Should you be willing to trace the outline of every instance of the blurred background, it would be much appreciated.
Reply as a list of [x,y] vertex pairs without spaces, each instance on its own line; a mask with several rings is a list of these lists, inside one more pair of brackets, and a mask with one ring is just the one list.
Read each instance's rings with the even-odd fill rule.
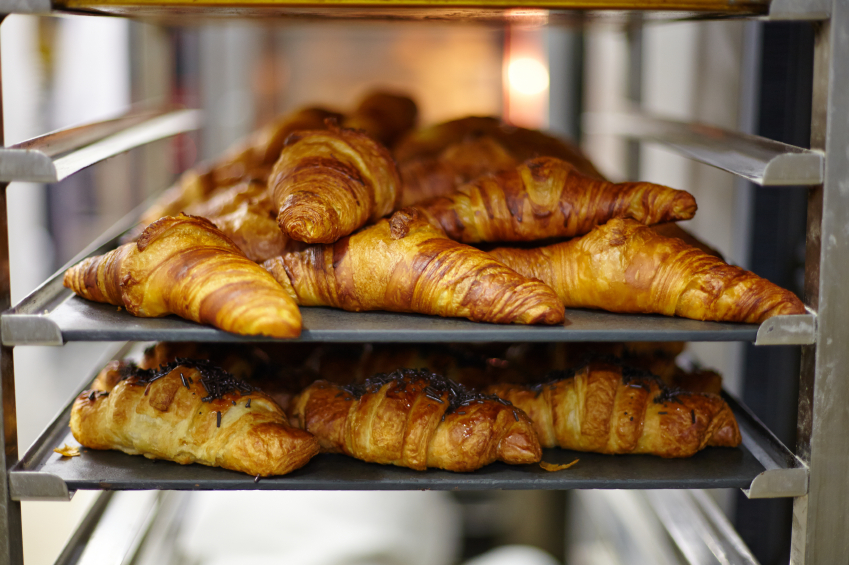
[[[21,299],[118,219],[171,183],[180,172],[219,153],[278,114],[311,104],[349,109],[370,88],[387,88],[411,94],[419,105],[421,125],[468,115],[499,115],[518,125],[546,129],[579,142],[601,171],[613,180],[646,180],[690,191],[698,199],[700,214],[684,226],[722,252],[725,258],[800,294],[804,261],[805,192],[787,188],[762,189],[650,145],[639,146],[606,133],[593,116],[637,104],[664,117],[702,122],[761,135],[803,147],[808,147],[813,35],[808,25],[726,21],[646,23],[625,18],[596,21],[582,27],[542,27],[547,15],[543,11],[521,24],[499,28],[482,25],[290,23],[282,26],[217,21],[187,28],[156,27],[119,18],[7,16],[0,27],[5,145],[10,145],[52,130],[120,114],[133,104],[172,103],[205,110],[204,129],[122,154],[54,185],[15,183],[8,188],[13,302]],[[316,563],[458,563],[504,545],[523,544],[546,552],[496,555],[490,563],[669,563],[688,562],[653,516],[662,493],[581,491],[573,493],[536,492],[436,493],[344,493],[345,505],[361,509],[351,520],[374,516],[374,529],[391,532],[422,528],[418,539],[401,539],[383,553],[357,553],[367,535],[347,536],[344,515],[323,530],[286,531],[294,521],[280,516],[279,508],[310,509],[315,518],[339,512],[340,501],[321,493],[256,493],[251,496],[261,524],[278,532],[277,545],[317,539],[336,539],[341,552]],[[756,349],[745,343],[693,343],[687,348],[688,361],[721,371],[726,389],[744,400],[787,446],[794,445],[799,350],[791,346]],[[95,368],[107,345],[73,343],[61,348],[15,348],[20,446],[28,446]],[[711,493],[762,564],[788,562],[791,501],[750,501],[734,490]],[[23,503],[26,563],[52,563],[93,497],[80,491],[71,503]],[[202,520],[221,516],[235,493],[216,493],[188,503],[185,536],[177,544],[180,563],[211,563],[225,555],[210,544],[216,529]],[[410,556],[426,547],[437,548],[417,562]],[[408,525],[400,516],[413,512],[420,518]],[[308,562],[292,552],[287,563]],[[281,562],[266,556],[252,562]]]

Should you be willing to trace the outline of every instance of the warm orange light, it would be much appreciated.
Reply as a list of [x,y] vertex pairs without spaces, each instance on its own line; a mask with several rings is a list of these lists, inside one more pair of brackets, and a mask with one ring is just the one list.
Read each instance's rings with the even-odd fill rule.
[[526,57],[513,59],[509,64],[508,69],[508,76],[509,84],[511,89],[523,94],[530,95],[539,94],[545,91],[549,85],[549,74],[545,65],[537,59]]

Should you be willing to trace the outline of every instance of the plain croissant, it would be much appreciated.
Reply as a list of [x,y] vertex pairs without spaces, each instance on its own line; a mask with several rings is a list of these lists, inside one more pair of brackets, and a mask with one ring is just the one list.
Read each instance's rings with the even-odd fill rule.
[[351,129],[358,129],[364,131],[371,137],[390,148],[399,138],[410,130],[416,125],[418,114],[418,109],[414,100],[405,95],[383,91],[374,91],[363,97],[353,111],[344,118],[341,126]]
[[[116,449],[132,455],[140,454],[152,459],[166,459],[182,464],[197,463],[225,468],[258,476],[281,475],[303,466],[319,451],[318,442],[308,433],[290,426],[282,409],[267,396],[222,370],[202,362],[183,360],[152,370],[140,370],[127,363],[112,367],[112,381],[107,390],[84,391],[76,400],[72,408],[70,424],[73,435],[81,445],[94,449]],[[95,381],[95,387],[104,385]]]
[[793,293],[738,267],[729,265],[720,259],[693,247],[676,238],[667,238],[633,220],[616,219],[594,229],[590,234],[562,243],[535,249],[498,248],[491,252],[494,257],[523,275],[543,281],[556,291],[566,307],[595,308],[624,313],[656,313],[702,320],[760,323],[772,316],[805,313],[804,305]]
[[293,424],[314,434],[324,452],[343,453],[365,461],[409,467],[418,470],[433,467],[456,471],[470,471],[489,464],[497,460],[513,464],[537,463],[541,457],[541,450],[532,424],[525,414],[499,399],[470,393],[460,386],[437,375],[422,371],[399,370],[387,375],[378,375],[360,385],[339,386],[319,380],[303,391],[293,403],[291,420]]
[[268,186],[278,213],[277,219],[280,230],[293,239],[307,243],[332,243],[371,221],[375,221],[391,212],[400,198],[400,180],[396,166],[389,153],[384,147],[360,131],[332,127],[328,130],[299,132],[290,136],[270,176]]
[[708,446],[736,447],[742,440],[735,418],[726,402],[717,395],[681,392],[666,388],[660,379],[647,373],[610,362],[595,361],[571,373],[555,373],[548,382],[532,386],[497,384],[486,388],[484,392],[504,398],[527,413],[533,422],[543,447],[555,447],[611,454],[651,454],[666,457],[687,457]]
[[384,220],[332,245],[316,246],[267,261],[263,264],[302,306],[331,306],[351,311],[380,310],[421,313],[496,323],[555,324],[564,321],[564,309],[554,292],[544,284],[526,278],[505,267],[483,251],[452,241],[422,218],[415,209],[404,209],[394,214],[390,220]]
[[525,162],[512,170],[482,177],[451,194],[423,202],[417,205],[435,225],[439,225],[450,238],[467,243],[514,241],[531,241],[555,237],[571,237],[587,233],[595,226],[617,217],[628,217],[647,225],[693,218],[697,207],[695,200],[689,193],[650,183],[612,183],[580,174],[573,165],[553,157],[539,157]]
[[67,270],[64,276],[64,285],[86,299],[125,307],[131,314],[141,317],[157,317],[173,314],[201,323],[210,324],[224,330],[244,335],[262,335],[281,338],[298,337],[301,329],[301,315],[295,302],[264,269],[246,257],[235,244],[206,219],[182,215],[175,217],[165,217],[147,227],[137,242],[126,244],[105,255],[88,258]]

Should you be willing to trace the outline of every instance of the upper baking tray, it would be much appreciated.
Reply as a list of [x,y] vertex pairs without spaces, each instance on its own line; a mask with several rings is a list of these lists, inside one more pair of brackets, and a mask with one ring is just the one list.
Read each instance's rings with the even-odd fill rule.
[[[499,325],[473,322],[463,319],[382,312],[353,313],[329,308],[301,308],[304,329],[298,341],[340,342],[532,342],[599,341],[753,341],[757,344],[813,344],[816,322],[815,314],[774,317],[760,325],[708,322],[655,315],[632,315],[583,310],[567,310],[565,323],[555,326]],[[162,318],[138,318],[115,306],[91,302],[76,296],[61,285],[64,268],[17,305],[0,316],[0,327],[3,345],[61,345],[69,341],[204,341],[208,342],[263,341],[269,338],[239,336],[173,316]],[[135,211],[122,220],[70,263],[115,247],[120,236],[137,218]]]

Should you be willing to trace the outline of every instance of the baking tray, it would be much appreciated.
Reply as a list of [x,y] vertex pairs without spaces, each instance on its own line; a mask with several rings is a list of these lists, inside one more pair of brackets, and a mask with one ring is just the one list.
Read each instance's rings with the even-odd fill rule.
[[79,457],[63,458],[52,450],[63,445],[78,446],[68,429],[71,407],[70,402],[9,473],[11,495],[14,500],[68,500],[76,490],[448,490],[535,489],[539,490],[596,489],[742,488],[753,497],[801,496],[807,492],[807,469],[744,407],[728,396],[741,430],[743,445],[738,448],[708,448],[687,459],[666,459],[644,455],[613,456],[556,449],[544,449],[543,462],[568,463],[579,458],[577,465],[565,470],[550,473],[537,465],[510,465],[495,463],[470,473],[457,473],[432,469],[422,472],[400,467],[367,463],[341,455],[320,453],[304,467],[285,476],[256,479],[242,473],[198,465],[180,465],[172,462],[151,460],[114,451],[101,451],[82,448]]
[[[312,342],[509,342],[622,341],[752,341],[758,344],[813,344],[816,324],[816,314],[773,317],[760,325],[708,322],[656,315],[613,314],[601,311],[567,309],[565,324],[554,326],[503,325],[472,322],[464,319],[382,312],[353,313],[329,308],[303,307],[303,331],[298,341]],[[265,338],[240,336],[172,316],[161,318],[138,318],[115,306],[91,302],[76,296],[62,285],[63,274],[66,268],[89,256],[104,253],[116,247],[121,236],[134,224],[146,204],[125,217],[31,294],[0,316],[0,333],[3,345],[61,345],[69,341],[202,341],[210,342],[269,341]]]

